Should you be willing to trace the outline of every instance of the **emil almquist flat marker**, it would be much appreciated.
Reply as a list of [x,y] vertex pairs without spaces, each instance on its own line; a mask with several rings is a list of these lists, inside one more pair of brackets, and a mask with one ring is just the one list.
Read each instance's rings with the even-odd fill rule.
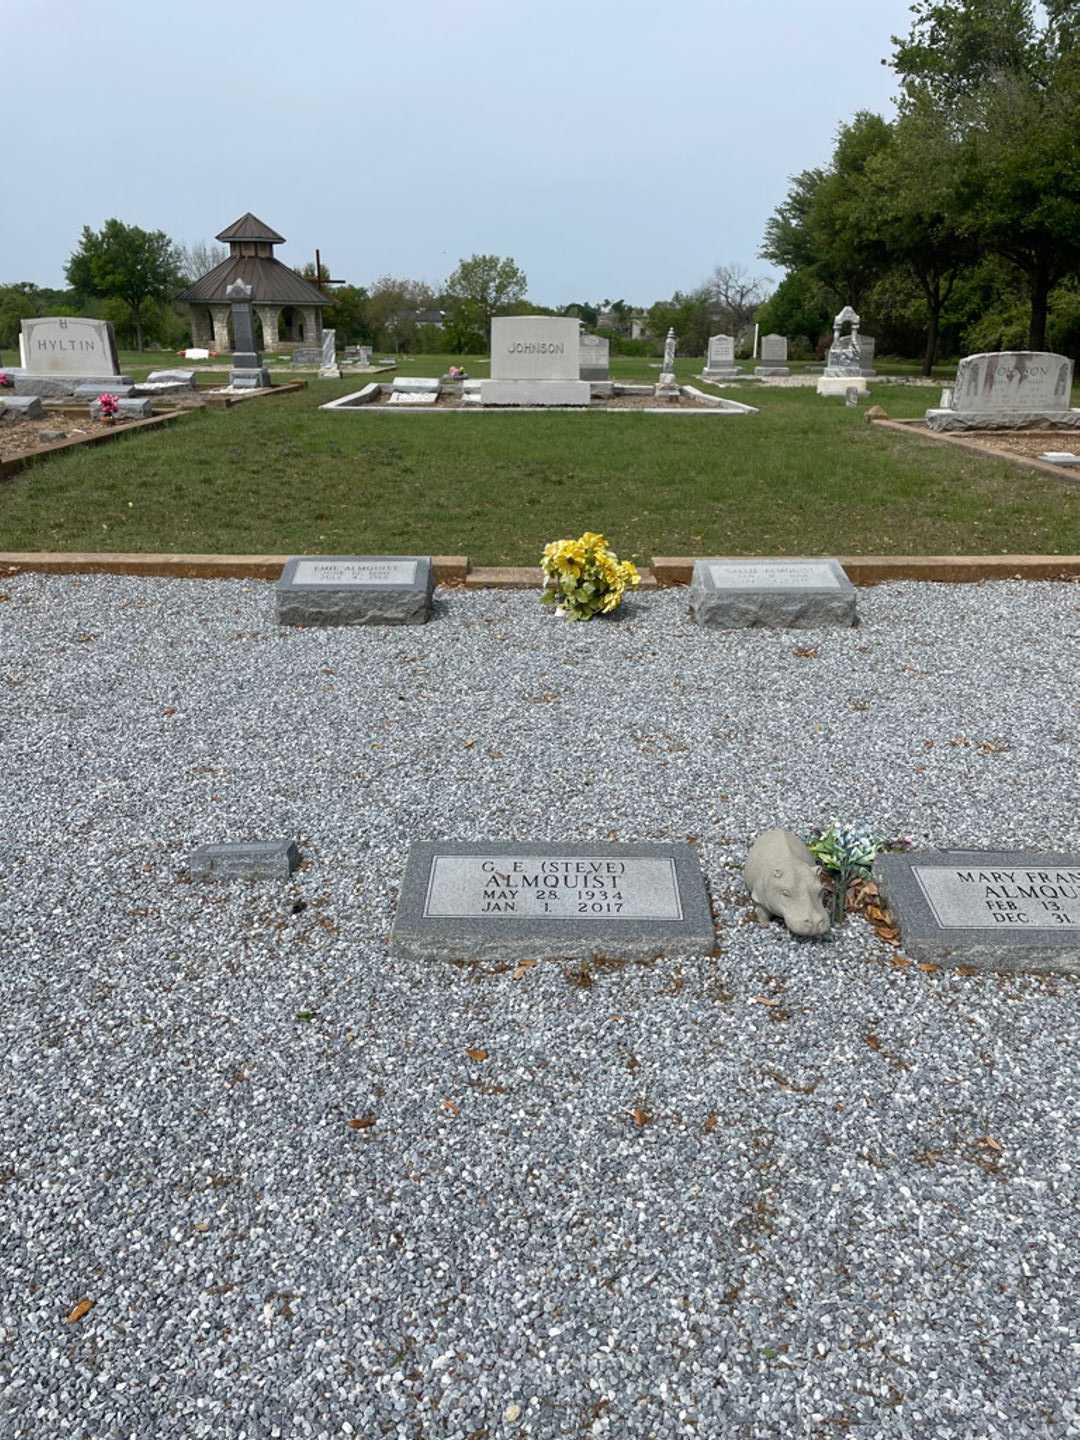
[[685,844],[584,844],[492,842],[415,842],[410,849],[392,936],[393,952],[423,958],[588,958],[596,954],[617,958],[646,958],[663,954],[710,952],[714,943],[714,928],[700,867],[693,849]]

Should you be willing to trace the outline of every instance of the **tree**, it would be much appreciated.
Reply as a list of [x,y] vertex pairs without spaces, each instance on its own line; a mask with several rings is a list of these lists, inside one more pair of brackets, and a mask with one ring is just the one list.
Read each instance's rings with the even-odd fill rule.
[[767,292],[767,282],[760,278],[750,276],[743,265],[734,263],[717,266],[706,285],[715,321],[723,326],[726,333],[737,336],[753,322],[755,312],[764,300]]
[[807,270],[828,287],[838,302],[859,308],[866,291],[881,276],[883,263],[880,248],[868,238],[864,221],[863,185],[866,169],[873,156],[890,143],[890,127],[883,118],[870,112],[859,112],[839,130],[830,167],[803,172],[792,180],[788,197],[767,223],[760,255],[787,270]]
[[868,161],[861,190],[861,220],[868,240],[877,246],[883,272],[895,265],[907,270],[914,279],[924,300],[927,320],[923,373],[930,376],[937,356],[941,318],[960,273],[978,259],[979,250],[970,228],[971,178],[964,139],[941,106],[925,91],[920,91],[891,129],[889,139]]
[[903,80],[902,107],[912,110],[924,96],[953,115],[966,143],[970,200],[965,224],[971,239],[1008,259],[1024,277],[1030,299],[1029,346],[1045,349],[1050,290],[1080,265],[1080,9],[1075,0],[1048,0],[1041,28],[1033,0],[916,0],[914,25],[907,39],[894,38],[895,52],[891,64]]
[[327,293],[331,302],[324,312],[323,319],[324,327],[336,329],[339,340],[349,343],[374,343],[374,336],[371,329],[369,310],[369,295],[365,288],[342,284]]
[[163,302],[170,300],[182,284],[181,257],[172,241],[161,231],[148,232],[112,217],[98,233],[84,225],[79,249],[69,259],[65,272],[70,285],[81,294],[103,298],[118,297],[128,305],[139,351],[144,348],[144,308],[150,301]]
[[491,320],[495,313],[504,307],[524,300],[527,289],[527,277],[510,257],[475,255],[461,261],[446,281],[444,289],[452,311],[459,305],[467,304],[471,309],[471,316],[480,326],[485,336],[489,334]]
[[227,259],[229,253],[224,246],[208,242],[196,242],[190,245],[177,245],[177,250],[179,270],[185,281],[192,284]]
[[385,275],[373,282],[366,304],[367,324],[375,346],[407,351],[414,342],[416,329],[416,311],[432,307],[435,299],[433,290],[426,282]]
[[804,339],[810,348],[814,347],[823,333],[830,330],[833,313],[827,302],[825,286],[807,269],[798,269],[787,275],[767,301],[756,310],[754,317],[765,333],[779,333],[794,341]]

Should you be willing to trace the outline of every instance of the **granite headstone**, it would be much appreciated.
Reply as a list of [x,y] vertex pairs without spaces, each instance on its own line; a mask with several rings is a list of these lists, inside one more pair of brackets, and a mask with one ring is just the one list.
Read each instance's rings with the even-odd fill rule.
[[511,961],[530,958],[647,958],[664,954],[711,953],[715,932],[698,858],[690,845],[653,843],[444,842],[413,842],[403,878],[391,941],[393,952],[422,959],[484,958]]
[[939,432],[966,430],[999,430],[1033,428],[1080,428],[1080,409],[1071,408],[1073,361],[1066,356],[1047,352],[1016,351],[979,353],[960,360],[950,406],[926,411],[927,428]]
[[903,952],[914,959],[947,966],[968,965],[990,971],[1034,971],[1080,975],[1080,855],[1008,851],[949,851],[882,855],[874,862],[874,878],[899,928]]
[[696,560],[692,571],[689,612],[696,624],[712,628],[813,628],[825,625],[851,626],[857,622],[856,590],[837,560],[829,558],[813,559],[758,559],[718,558]]
[[279,624],[302,626],[331,626],[423,624],[430,618],[434,582],[430,556],[301,556],[288,559],[276,588],[276,617]]

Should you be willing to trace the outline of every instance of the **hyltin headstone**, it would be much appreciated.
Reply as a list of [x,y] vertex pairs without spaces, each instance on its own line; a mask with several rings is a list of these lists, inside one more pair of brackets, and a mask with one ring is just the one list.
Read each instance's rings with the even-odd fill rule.
[[289,558],[276,588],[276,618],[279,624],[302,626],[330,626],[424,624],[430,617],[434,583],[430,556],[317,556]]
[[692,571],[689,612],[695,623],[709,628],[812,628],[825,625],[851,626],[857,622],[856,590],[837,560],[831,558],[811,559],[713,559],[696,560]]
[[45,398],[72,395],[80,384],[98,383],[105,387],[130,387],[132,377],[121,374],[113,328],[108,321],[75,316],[69,317],[31,317],[20,321],[20,366],[14,377],[13,389],[16,394]]
[[550,957],[587,959],[598,955],[621,959],[712,952],[715,931],[697,855],[688,844],[629,843],[417,842],[410,847],[391,939],[393,952],[415,958],[513,960]]
[[946,966],[968,965],[990,971],[1032,971],[1080,975],[1080,854],[1043,854],[1027,851],[954,851],[882,855],[874,863],[874,878],[900,930],[900,945],[910,958]]
[[788,342],[786,337],[778,334],[769,334],[760,339],[760,363],[754,370],[755,375],[765,378],[786,376],[790,374],[787,364],[788,354]]
[[1029,428],[1080,428],[1080,409],[1071,408],[1073,360],[1052,352],[984,352],[960,360],[950,406],[926,411],[926,426],[934,431],[1025,429]]

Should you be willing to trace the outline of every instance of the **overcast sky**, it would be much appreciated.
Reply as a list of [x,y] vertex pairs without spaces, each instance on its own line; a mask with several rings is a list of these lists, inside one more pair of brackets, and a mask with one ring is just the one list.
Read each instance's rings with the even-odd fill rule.
[[439,283],[462,256],[484,251],[513,256],[528,274],[530,298],[544,305],[607,297],[645,305],[700,283],[717,263],[739,262],[766,276],[771,268],[756,259],[765,221],[785,196],[788,176],[828,159],[837,125],[862,107],[891,115],[896,77],[879,62],[891,52],[889,37],[909,30],[909,0],[379,0],[256,0],[174,6],[132,0],[0,0],[7,140],[0,183],[0,280],[62,286],[64,265],[82,230],[114,216],[186,243],[208,240],[248,209],[288,238],[276,254],[290,264],[304,263],[318,246],[334,275],[362,285],[387,272]]

